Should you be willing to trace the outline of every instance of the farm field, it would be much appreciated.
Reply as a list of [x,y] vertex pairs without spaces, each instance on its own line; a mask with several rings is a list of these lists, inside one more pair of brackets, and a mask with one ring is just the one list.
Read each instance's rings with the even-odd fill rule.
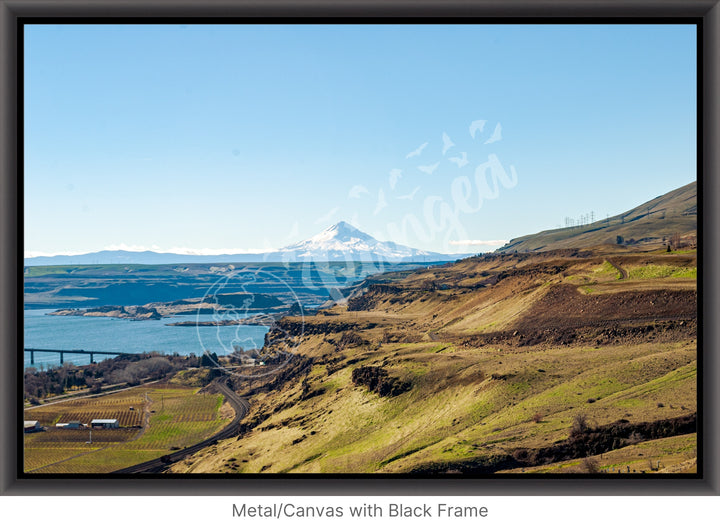
[[[106,473],[164,455],[171,451],[191,445],[209,437],[227,424],[230,420],[220,414],[223,399],[222,395],[199,393],[199,388],[154,384],[100,397],[82,399],[26,410],[25,418],[39,421],[47,430],[24,435],[24,472],[29,473],[57,474]],[[54,423],[72,420],[88,423],[95,418],[118,418],[120,429],[56,429]]]
[[134,389],[97,397],[89,397],[79,398],[75,400],[46,405],[26,410],[26,420],[29,416],[38,421],[44,426],[53,426],[58,422],[77,421],[87,424],[94,418],[117,418],[121,427],[141,427],[141,418],[146,401],[145,394],[150,390],[139,388]]

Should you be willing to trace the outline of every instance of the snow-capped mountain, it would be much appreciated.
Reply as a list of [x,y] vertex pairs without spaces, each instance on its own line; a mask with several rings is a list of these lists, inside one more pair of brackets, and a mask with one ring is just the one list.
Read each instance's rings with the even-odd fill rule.
[[278,250],[286,258],[293,257],[299,261],[310,259],[319,260],[385,260],[393,262],[406,260],[423,261],[444,260],[447,256],[443,255],[438,259],[439,254],[433,253],[404,246],[388,241],[381,242],[370,235],[345,222],[340,222],[331,226],[311,238]]
[[146,264],[264,262],[303,262],[307,261],[320,262],[330,261],[407,262],[434,262],[455,260],[468,255],[449,255],[430,252],[404,246],[388,241],[381,242],[344,221],[329,227],[320,233],[308,239],[272,252],[262,254],[220,255],[190,255],[171,253],[159,253],[148,251],[137,252],[131,251],[103,251],[78,255],[64,255],[27,258],[24,261],[25,266],[86,264]]

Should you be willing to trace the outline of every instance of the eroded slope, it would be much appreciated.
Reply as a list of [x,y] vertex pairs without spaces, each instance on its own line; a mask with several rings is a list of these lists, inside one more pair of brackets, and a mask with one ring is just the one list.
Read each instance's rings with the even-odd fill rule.
[[[241,434],[172,466],[171,472],[315,472],[338,473],[408,472],[425,473],[523,471],[614,471],[635,452],[635,471],[659,469],[641,458],[649,453],[666,468],[683,471],[693,470],[694,422],[686,420],[696,412],[696,365],[697,307],[695,254],[652,253],[611,255],[590,252],[560,251],[551,253],[491,255],[464,260],[451,265],[369,279],[356,289],[345,306],[337,306],[304,319],[288,316],[274,335],[302,336],[296,355],[288,359],[274,352],[278,366],[233,379],[236,390],[247,393],[253,407]],[[649,428],[654,425],[675,427],[662,438],[682,437],[683,445],[667,445]],[[607,440],[602,432],[620,423],[636,428],[628,434]],[[619,456],[597,465],[571,454],[599,451],[604,456]],[[591,447],[570,445],[572,438],[603,443]],[[579,433],[573,428],[581,417],[585,421]]]

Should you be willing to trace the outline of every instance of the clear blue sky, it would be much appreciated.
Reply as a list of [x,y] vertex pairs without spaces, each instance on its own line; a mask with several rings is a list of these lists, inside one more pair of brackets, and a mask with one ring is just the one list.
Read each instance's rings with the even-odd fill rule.
[[[34,25],[25,28],[25,251],[51,253],[93,251],[122,245],[130,249],[274,249],[311,236],[337,221],[345,220],[378,238],[433,251],[487,251],[498,246],[479,242],[502,240],[562,225],[565,219],[594,211],[597,218],[618,213],[696,179],[696,27],[679,25],[291,26]],[[488,162],[508,175],[494,188]],[[443,133],[453,145],[444,149]],[[418,155],[407,157],[426,143]]]

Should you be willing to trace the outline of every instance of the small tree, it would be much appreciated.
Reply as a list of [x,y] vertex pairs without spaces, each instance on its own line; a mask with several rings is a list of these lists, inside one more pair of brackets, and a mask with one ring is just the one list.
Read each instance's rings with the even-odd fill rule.
[[676,233],[671,236],[670,241],[670,246],[674,249],[676,250],[680,248],[682,243],[682,239],[679,233]]
[[218,356],[215,352],[205,351],[201,358],[201,362],[200,365],[204,367],[215,367],[219,366]]
[[583,461],[583,466],[586,472],[591,474],[595,474],[600,471],[598,461],[594,458],[590,457],[586,457]]
[[589,427],[587,420],[587,416],[583,413],[579,413],[574,417],[572,426],[570,432],[571,437],[577,436],[582,434],[588,431]]

